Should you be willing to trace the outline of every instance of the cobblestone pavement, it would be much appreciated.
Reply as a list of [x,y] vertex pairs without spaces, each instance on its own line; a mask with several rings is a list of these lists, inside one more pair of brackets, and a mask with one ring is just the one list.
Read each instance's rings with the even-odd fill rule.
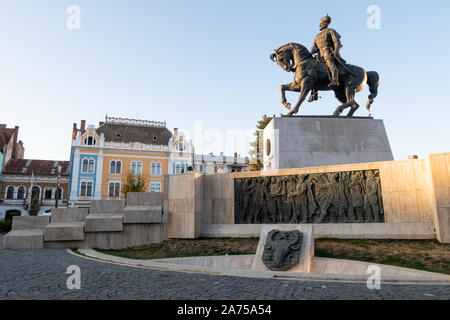
[[[402,285],[382,284],[381,290],[369,290],[364,283],[325,282],[271,279],[258,279],[165,271],[138,268],[111,264],[87,259],[70,254],[66,250],[56,249],[22,250],[4,250],[0,251],[0,299],[195,299],[280,299],[284,300],[299,299],[443,299],[450,300],[450,285]],[[70,265],[78,265],[81,270],[81,290],[67,290],[66,283],[69,276],[66,271]],[[0,246],[3,239],[0,234]]]

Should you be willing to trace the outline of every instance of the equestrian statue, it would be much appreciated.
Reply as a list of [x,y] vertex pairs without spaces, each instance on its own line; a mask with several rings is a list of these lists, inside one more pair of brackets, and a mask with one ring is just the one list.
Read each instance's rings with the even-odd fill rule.
[[[362,90],[368,84],[370,92],[366,106],[369,111],[372,104],[378,93],[380,78],[376,71],[366,71],[360,67],[346,63],[340,56],[340,50],[342,46],[339,33],[328,27],[332,18],[327,15],[320,20],[320,32],[316,37],[311,52],[301,44],[293,43],[286,44],[277,49],[270,55],[271,61],[276,61],[279,66],[288,72],[294,72],[294,82],[280,86],[282,104],[290,111],[286,116],[292,116],[298,113],[300,107],[310,92],[309,102],[317,101],[319,91],[326,91],[333,90],[337,99],[342,103],[334,112],[333,116],[339,116],[347,108],[351,108],[347,115],[350,118],[359,107],[355,100],[356,93]],[[292,109],[291,104],[286,101],[285,90],[299,92],[301,93],[296,104]]]

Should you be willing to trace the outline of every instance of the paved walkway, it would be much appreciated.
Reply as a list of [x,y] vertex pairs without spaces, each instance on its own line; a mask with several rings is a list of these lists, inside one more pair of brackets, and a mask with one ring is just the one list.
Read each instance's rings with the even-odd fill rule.
[[[404,285],[382,284],[381,290],[369,290],[364,283],[327,282],[245,278],[165,271],[130,267],[90,260],[70,254],[66,250],[56,249],[41,249],[37,250],[0,250],[0,299],[231,299],[397,299],[450,299],[450,285]],[[65,272],[70,265],[78,265],[81,271],[81,290],[68,290],[66,284],[69,275]],[[0,234],[0,247],[3,240]]]

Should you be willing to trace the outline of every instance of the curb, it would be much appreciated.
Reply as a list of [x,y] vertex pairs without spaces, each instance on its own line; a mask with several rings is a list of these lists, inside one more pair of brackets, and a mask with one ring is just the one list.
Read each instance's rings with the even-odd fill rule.
[[[251,278],[267,278],[287,280],[308,281],[345,282],[353,282],[367,283],[367,276],[359,275],[321,274],[309,274],[305,273],[301,274],[285,273],[281,274],[278,272],[245,270],[237,269],[230,273],[230,270],[204,267],[206,268],[170,263],[161,263],[160,261],[128,259],[105,254],[96,251],[92,249],[77,249],[81,254],[76,253],[69,249],[67,250],[69,253],[86,259],[126,266],[141,268],[176,272],[199,273],[220,276],[233,276]],[[400,277],[396,278],[388,277],[380,280],[382,284],[400,284],[404,285],[417,284],[434,284],[450,285],[450,278],[446,279],[407,277]]]

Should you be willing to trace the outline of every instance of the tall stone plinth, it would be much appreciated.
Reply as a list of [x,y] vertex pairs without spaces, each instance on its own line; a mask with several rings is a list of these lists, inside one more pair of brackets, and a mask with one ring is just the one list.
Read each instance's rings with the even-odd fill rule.
[[322,166],[383,161],[392,161],[393,157],[391,149],[384,125],[383,120],[378,120],[368,117],[354,117],[350,118],[342,117],[312,116],[297,116],[293,117],[276,117],[264,128],[262,136],[263,162],[264,170],[268,170]]

